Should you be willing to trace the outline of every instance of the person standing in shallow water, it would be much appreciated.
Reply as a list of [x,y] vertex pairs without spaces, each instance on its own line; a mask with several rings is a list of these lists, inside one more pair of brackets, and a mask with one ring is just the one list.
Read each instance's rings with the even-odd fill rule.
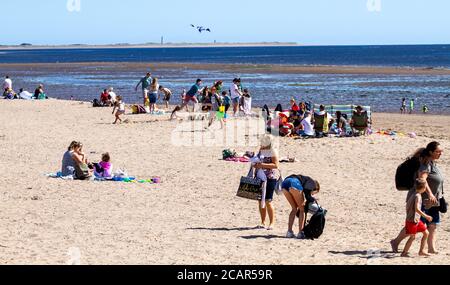
[[402,100],[401,109],[400,107],[401,114],[406,114],[406,98],[403,98]]
[[[422,222],[428,226],[429,233],[428,242],[428,253],[433,254],[438,254],[436,247],[437,229],[441,222],[440,211],[440,204],[446,202],[443,198],[443,187],[444,177],[436,162],[442,157],[443,150],[438,142],[432,142],[425,148],[421,148],[413,155],[419,158],[420,162],[420,166],[416,176],[416,178],[422,179],[426,181],[426,193],[422,194],[422,211],[427,215],[432,217],[431,223],[422,217]],[[393,252],[398,252],[398,248],[401,242],[408,236],[404,227],[397,237],[391,241],[391,245]],[[415,187],[408,192],[407,201],[415,194]]]
[[410,102],[410,107],[409,107],[410,109],[409,114],[412,114],[414,111],[415,104],[415,100],[413,99],[411,99]]

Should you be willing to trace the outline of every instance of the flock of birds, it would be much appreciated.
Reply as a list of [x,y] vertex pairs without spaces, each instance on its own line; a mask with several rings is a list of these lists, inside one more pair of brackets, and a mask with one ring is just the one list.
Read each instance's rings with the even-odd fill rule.
[[191,23],[191,27],[195,28],[201,33],[205,31],[207,32],[211,32],[211,29],[210,28],[206,28],[202,26],[196,26],[192,24]]

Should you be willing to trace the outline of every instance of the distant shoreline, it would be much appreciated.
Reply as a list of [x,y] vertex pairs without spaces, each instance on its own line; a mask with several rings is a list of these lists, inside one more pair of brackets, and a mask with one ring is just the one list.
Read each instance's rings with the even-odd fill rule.
[[156,44],[122,44],[100,45],[87,45],[83,44],[77,45],[78,44],[66,45],[8,45],[0,46],[0,50],[29,50],[52,49],[123,49],[127,48],[131,49],[138,48],[197,48],[220,47],[278,47],[299,46],[303,46],[297,43],[281,42],[262,42],[260,43],[178,43]]

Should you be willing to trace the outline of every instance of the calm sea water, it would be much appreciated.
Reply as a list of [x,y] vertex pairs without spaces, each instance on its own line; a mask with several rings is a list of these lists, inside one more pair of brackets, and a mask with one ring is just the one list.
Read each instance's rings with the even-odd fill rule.
[[204,48],[168,48],[106,49],[60,49],[38,50],[13,50],[0,52],[0,62],[11,63],[98,62],[192,62],[225,63],[279,64],[326,65],[358,65],[381,66],[396,66],[441,67],[450,68],[450,45],[402,45],[398,46],[306,46],[284,47],[234,47],[216,48],[212,47]]
[[[420,46],[338,46],[316,47],[250,47],[228,48],[172,48],[138,49],[85,49],[27,50],[0,51],[0,63],[45,63],[94,62],[174,62],[276,64],[321,65],[387,66],[441,68],[450,68],[450,45],[424,45]],[[176,95],[174,99],[178,103],[180,91],[184,88],[188,89],[196,78],[202,78],[207,86],[217,80],[225,80],[227,89],[233,77],[241,76],[244,86],[252,92],[255,105],[274,105],[279,102],[288,102],[291,97],[326,104],[361,104],[373,106],[374,110],[395,112],[399,110],[401,97],[414,98],[418,107],[427,104],[432,113],[450,113],[450,75],[419,75],[415,76],[405,75],[303,74],[232,74],[219,70],[215,71],[179,69],[159,69],[157,75],[163,85],[172,89]],[[77,99],[88,100],[98,97],[102,89],[112,86],[131,103],[139,101],[139,94],[134,92],[133,88],[144,71],[140,70],[121,72],[115,71],[100,65],[95,68],[84,68],[45,73],[32,69],[25,71],[8,69],[0,66],[0,73],[7,73],[13,76],[16,88],[33,89],[38,83],[44,83],[50,96],[67,99],[73,96]]]

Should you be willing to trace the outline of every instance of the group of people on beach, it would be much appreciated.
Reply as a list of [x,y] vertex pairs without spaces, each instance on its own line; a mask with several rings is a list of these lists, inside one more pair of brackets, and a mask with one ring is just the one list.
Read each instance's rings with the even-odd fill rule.
[[158,78],[154,77],[152,79],[152,75],[149,71],[145,77],[141,78],[135,88],[136,93],[140,85],[142,90],[142,95],[144,106],[149,108],[149,113],[154,113],[156,109],[156,104],[161,98],[160,94],[164,94],[163,99],[167,110],[169,108],[169,104],[172,96],[172,91],[169,89],[159,84]]
[[67,150],[64,154],[62,159],[61,174],[62,177],[70,177],[71,179],[82,180],[88,180],[93,177],[102,178],[111,178],[113,174],[113,166],[111,162],[111,158],[109,153],[102,154],[101,159],[98,163],[93,163],[89,162],[87,157],[83,149],[83,143],[76,141],[72,141]]
[[[406,217],[404,226],[398,236],[390,242],[393,252],[397,253],[401,242],[407,238],[401,257],[410,257],[409,251],[418,233],[422,233],[422,237],[419,252],[419,256],[428,256],[432,254],[438,254],[436,244],[438,228],[441,223],[441,214],[447,212],[447,203],[443,195],[443,189],[444,177],[437,163],[443,152],[441,145],[435,141],[430,143],[424,148],[418,150],[411,156],[419,162],[414,174],[415,185],[408,191],[405,206]],[[256,156],[264,157],[261,161],[251,165],[260,173],[254,174],[262,180],[265,193],[259,201],[259,208],[261,224],[256,228],[273,230],[275,223],[275,209],[273,203],[273,197],[280,179],[278,151],[273,147],[273,139],[271,135],[264,135],[260,142],[260,148]],[[305,232],[306,214],[310,209],[308,202],[320,192],[320,185],[318,181],[309,177],[301,175],[291,175],[282,181],[282,191],[291,208],[288,220],[288,230],[285,238],[292,238],[305,239]],[[294,232],[293,227],[296,217],[298,217],[298,234]],[[267,216],[270,220],[267,227]]]
[[185,109],[188,110],[188,104],[192,101],[194,105],[192,111],[195,112],[197,106],[201,105],[201,110],[204,112],[210,112],[210,118],[209,125],[210,127],[217,117],[223,128],[224,121],[228,116],[228,112],[231,106],[233,109],[233,117],[242,116],[252,116],[252,97],[248,89],[242,87],[242,82],[240,78],[235,78],[232,83],[228,91],[224,90],[223,81],[220,80],[213,83],[211,87],[206,86],[202,86],[203,82],[201,79],[197,79],[195,83],[187,92],[183,89],[181,105],[175,107],[171,114],[170,121],[177,117],[177,113]]
[[333,134],[341,137],[350,136],[365,135],[370,133],[370,128],[372,121],[367,111],[362,106],[358,106],[352,111],[351,118],[339,111],[335,111],[335,117],[328,113],[324,105],[320,105],[319,110],[313,110],[311,102],[302,102],[298,105],[293,97],[290,102],[290,109],[286,110],[279,104],[275,110],[277,116],[270,116],[270,111],[266,104],[263,109],[269,131],[278,130],[281,136],[311,138],[319,138]]
[[[447,203],[443,195],[444,193],[443,189],[444,177],[437,163],[441,157],[443,149],[439,143],[435,141],[430,143],[424,148],[418,150],[411,156],[419,161],[418,168],[414,175],[415,182],[413,187],[409,191],[406,198],[406,220],[404,226],[399,234],[391,243],[393,252],[398,252],[400,243],[404,240],[408,238],[401,255],[403,257],[409,257],[409,251],[418,233],[422,233],[422,236],[419,253],[420,256],[428,256],[431,254],[438,254],[436,243],[438,227],[441,223],[441,214],[447,212]],[[428,250],[424,250],[427,246]]]
[[16,93],[13,88],[13,82],[10,76],[6,75],[2,86],[3,88],[3,95],[2,95],[4,99],[20,99],[29,100],[34,99],[39,100],[48,99],[48,97],[45,93],[43,84],[39,84],[37,88],[35,90],[33,94],[27,91],[22,88],[19,91],[19,93]]
[[[258,203],[261,221],[257,228],[262,229],[273,230],[275,225],[275,209],[272,202],[277,186],[281,182],[281,188],[284,195],[291,208],[291,211],[288,218],[288,230],[285,238],[291,238],[306,239],[304,231],[306,220],[306,213],[310,212],[309,202],[316,199],[312,197],[320,192],[320,185],[318,181],[307,176],[299,175],[292,175],[281,181],[281,177],[278,151],[274,146],[273,136],[267,134],[262,137],[260,141],[260,147],[254,158],[259,158],[252,165],[256,172],[256,176],[263,182],[263,194]],[[299,219],[298,230],[297,234],[294,233],[294,224],[297,215]],[[267,226],[267,216],[270,223]]]
[[[416,99],[413,98],[409,99],[409,108],[407,106],[407,98],[404,97],[403,99],[402,97],[402,101],[400,109],[401,114],[407,114],[409,109],[409,114],[413,114],[415,109],[415,105]],[[422,113],[426,114],[427,113],[429,112],[429,109],[426,103],[422,107]]]

